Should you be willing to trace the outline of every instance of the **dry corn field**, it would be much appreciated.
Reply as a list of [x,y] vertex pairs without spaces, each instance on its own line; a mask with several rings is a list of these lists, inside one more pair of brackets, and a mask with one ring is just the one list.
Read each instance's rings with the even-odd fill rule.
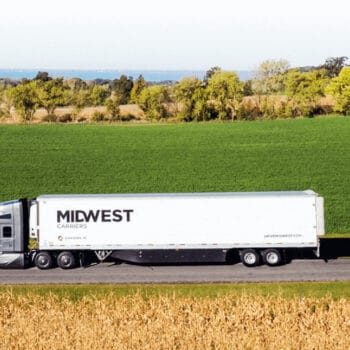
[[189,349],[349,349],[350,329],[350,302],[346,299],[334,300],[330,298],[294,298],[249,296],[225,296],[213,298],[201,297],[152,296],[145,298],[138,295],[117,298],[114,296],[84,297],[76,301],[65,299],[59,299],[55,296],[15,296],[8,292],[2,292],[0,296],[0,349]]

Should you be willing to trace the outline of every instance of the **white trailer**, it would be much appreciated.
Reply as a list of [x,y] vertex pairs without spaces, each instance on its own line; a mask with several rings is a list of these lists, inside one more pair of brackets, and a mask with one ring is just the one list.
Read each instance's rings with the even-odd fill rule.
[[[31,252],[35,265],[42,269],[50,268],[56,264],[63,268],[72,268],[88,253],[93,252],[101,262],[107,258],[139,263],[226,262],[236,256],[247,266],[254,266],[264,263],[272,266],[282,264],[286,250],[305,249],[314,249],[317,255],[319,244],[319,236],[324,234],[323,198],[311,190],[290,192],[230,193],[135,194],[81,195],[42,195],[29,202],[29,236],[37,241],[37,249]],[[20,232],[25,235],[25,222]],[[0,206],[0,226],[1,214],[5,206]],[[16,208],[16,202],[12,204]]]

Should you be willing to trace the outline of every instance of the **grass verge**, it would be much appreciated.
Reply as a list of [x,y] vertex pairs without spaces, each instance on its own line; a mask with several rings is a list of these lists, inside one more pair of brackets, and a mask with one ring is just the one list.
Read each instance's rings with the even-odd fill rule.
[[240,296],[244,295],[261,296],[272,296],[288,298],[299,297],[299,298],[310,297],[320,298],[325,297],[330,297],[335,300],[341,298],[350,299],[350,281],[346,282],[298,282],[276,283],[249,283],[227,284],[189,284],[125,285],[110,285],[106,284],[100,285],[18,285],[0,286],[0,293],[9,293],[14,296],[55,296],[61,299],[66,299],[77,301],[86,296],[103,297],[108,295],[112,295],[118,298],[126,296],[139,295],[145,298],[152,296],[197,297],[208,297],[213,298],[222,297],[227,295]]

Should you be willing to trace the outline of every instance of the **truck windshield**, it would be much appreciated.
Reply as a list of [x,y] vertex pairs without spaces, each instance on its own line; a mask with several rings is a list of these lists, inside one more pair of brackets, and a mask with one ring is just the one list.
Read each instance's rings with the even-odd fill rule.
[[0,202],[0,206],[2,206],[11,205],[19,202],[19,200],[10,200],[12,201]]
[[9,213],[5,214],[0,214],[0,219],[11,219],[11,214]]

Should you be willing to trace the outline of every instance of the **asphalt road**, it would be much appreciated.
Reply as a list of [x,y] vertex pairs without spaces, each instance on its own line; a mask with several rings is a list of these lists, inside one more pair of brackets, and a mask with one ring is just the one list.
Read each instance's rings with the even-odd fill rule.
[[327,263],[322,260],[294,260],[289,264],[277,267],[260,266],[253,268],[244,267],[241,263],[233,265],[207,265],[185,266],[143,266],[124,264],[116,265],[112,263],[107,263],[69,270],[63,270],[58,268],[49,270],[38,270],[36,267],[24,270],[0,270],[0,284],[71,284],[94,283],[194,283],[205,282],[209,283],[218,282],[271,282],[294,281],[350,281],[350,259],[331,260]]

